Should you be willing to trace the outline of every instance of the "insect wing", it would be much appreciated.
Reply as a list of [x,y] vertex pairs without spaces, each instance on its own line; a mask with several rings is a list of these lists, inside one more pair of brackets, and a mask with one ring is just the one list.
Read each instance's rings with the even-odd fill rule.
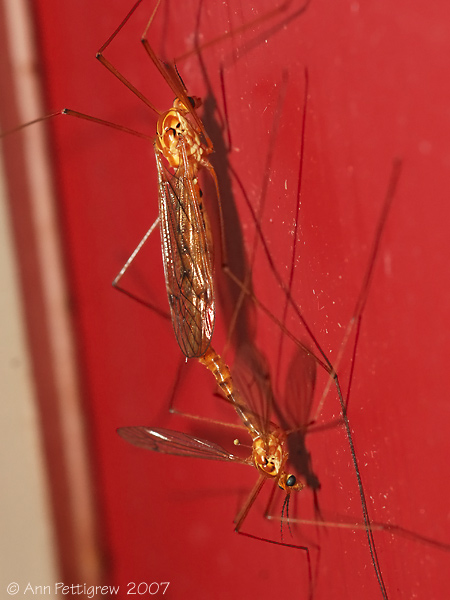
[[[320,487],[320,482],[313,468],[311,455],[307,447],[306,436],[311,418],[311,410],[314,397],[317,371],[317,364],[313,355],[307,352],[302,348],[298,348],[294,353],[289,365],[286,380],[284,395],[277,396],[274,400],[273,409],[278,421],[287,434],[287,445],[289,456],[290,468],[305,481],[307,486],[315,493]],[[315,510],[319,511],[318,497],[314,496]]]
[[280,423],[285,430],[301,429],[305,431],[309,424],[311,417],[312,401],[313,403],[317,373],[317,364],[313,355],[304,351],[303,348],[298,348],[293,355],[288,370],[284,394],[280,399],[274,399],[274,411]]
[[246,460],[240,458],[232,454],[217,444],[180,432],[160,428],[154,429],[141,426],[135,427],[123,427],[118,429],[117,432],[124,440],[138,447],[162,453],[188,457],[215,460],[231,461],[243,464],[248,464]]
[[273,399],[273,394],[271,384],[268,364],[265,358],[254,346],[245,345],[240,348],[232,371],[233,379],[240,393],[240,403],[244,405],[247,416],[262,437],[268,432],[269,428],[270,416]]
[[191,176],[182,139],[180,143],[182,159],[176,173],[172,174],[164,168],[159,152],[155,149],[158,173],[162,250],[167,291],[174,330],[180,348],[188,358],[199,357],[205,353],[209,346],[214,327],[215,307],[213,284],[213,257],[212,238],[207,216],[202,207],[198,189]]

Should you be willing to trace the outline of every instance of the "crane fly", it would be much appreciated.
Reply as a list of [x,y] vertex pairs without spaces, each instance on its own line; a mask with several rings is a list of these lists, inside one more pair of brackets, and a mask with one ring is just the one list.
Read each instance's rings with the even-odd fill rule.
[[127,293],[118,283],[159,221],[161,229],[161,245],[166,287],[172,321],[177,341],[183,353],[189,358],[203,355],[209,346],[214,327],[215,311],[213,280],[213,244],[208,218],[201,199],[202,195],[197,176],[201,168],[207,169],[214,181],[220,213],[220,195],[216,174],[207,157],[214,149],[196,110],[201,106],[201,98],[188,96],[186,88],[174,64],[162,63],[148,42],[147,33],[162,0],[158,1],[141,39],[144,48],[161,75],[175,95],[173,106],[162,113],[140,93],[105,57],[103,53],[123,27],[143,0],[138,0],[126,17],[97,53],[97,57],[103,65],[151,109],[157,114],[156,134],[153,143],[158,179],[159,216],[114,280],[113,286]]
[[134,298],[140,300],[119,285],[120,280],[146,241],[159,223],[161,227],[161,245],[166,287],[172,322],[178,344],[185,355],[190,358],[203,355],[208,348],[214,327],[215,311],[213,280],[213,247],[210,225],[203,203],[198,177],[199,170],[206,169],[213,179],[220,213],[220,196],[216,174],[207,156],[213,152],[212,143],[197,112],[202,103],[200,97],[190,97],[174,63],[164,64],[156,55],[147,38],[147,34],[161,1],[157,3],[141,38],[144,49],[175,96],[172,106],[167,111],[161,111],[151,102],[105,57],[104,53],[138,8],[143,0],[137,0],[122,22],[95,55],[99,61],[151,110],[157,115],[156,134],[153,138],[135,130],[67,108],[32,121],[3,134],[7,135],[35,123],[52,118],[61,114],[79,118],[113,128],[145,139],[152,142],[157,168],[159,216],[147,232],[113,282],[114,287]]
[[[148,32],[162,1],[158,0],[141,37],[142,46],[175,97],[172,106],[164,112],[159,109],[104,56],[105,52],[141,5],[142,0],[137,0],[119,25],[97,52],[96,57],[105,68],[111,73],[157,116],[156,135],[152,137],[130,128],[68,108],[31,121],[12,130],[1,134],[2,137],[41,121],[47,120],[62,114],[99,124],[142,138],[152,143],[157,169],[159,216],[146,233],[113,281],[113,286],[134,299],[160,312],[156,307],[133,294],[119,285],[122,278],[159,223],[161,230],[161,246],[166,288],[171,318],[178,345],[187,358],[201,357],[209,346],[214,328],[215,316],[215,303],[213,274],[214,256],[212,235],[198,179],[199,170],[206,170],[213,180],[218,207],[220,231],[223,245],[223,222],[219,188],[216,173],[208,158],[215,149],[198,113],[203,101],[199,97],[190,96],[174,62],[165,62],[160,60],[147,39]],[[242,32],[284,11],[289,6],[288,2],[238,28]],[[236,32],[230,31],[210,41],[205,46],[210,46]],[[190,55],[193,51],[183,54],[182,59]]]
[[[243,459],[212,442],[181,432],[158,428],[140,427],[122,427],[117,430],[118,434],[128,442],[138,447],[158,452],[182,456],[225,461],[254,466],[259,476],[257,483],[235,519],[235,531],[247,536],[272,543],[296,548],[308,551],[307,547],[294,545],[263,538],[241,531],[242,526],[248,513],[266,480],[273,480],[286,495],[285,505],[287,514],[290,493],[302,490],[305,484],[287,470],[288,457],[287,440],[288,433],[269,419],[270,407],[267,400],[271,397],[260,381],[257,395],[243,394],[235,387],[229,368],[211,346],[199,360],[212,374],[226,401],[232,405],[252,440],[251,456]],[[258,401],[251,400],[258,396]]]
[[[153,143],[158,175],[159,217],[147,232],[113,282],[116,288],[137,300],[141,300],[120,286],[119,281],[159,222],[161,229],[161,244],[166,286],[172,322],[179,347],[187,358],[199,358],[204,356],[210,344],[214,327],[215,310],[213,274],[214,256],[212,235],[197,176],[201,168],[207,170],[214,182],[218,208],[222,258],[226,264],[226,250],[224,240],[224,228],[220,193],[216,172],[207,157],[213,150],[213,144],[197,112],[202,105],[200,97],[190,97],[174,63],[161,62],[147,40],[147,33],[162,0],[158,1],[141,39],[145,50],[176,97],[169,111],[161,112],[152,104],[104,57],[103,53],[143,0],[138,0],[124,20],[97,53],[97,57],[106,68],[158,115],[156,136]],[[239,28],[240,32],[281,12],[288,6],[289,2]],[[306,9],[307,3],[293,14],[300,14]],[[222,35],[217,39],[222,39],[235,31]],[[163,163],[163,157],[168,164],[169,168]]]
[[[144,139],[152,143],[157,169],[159,216],[146,233],[113,281],[113,286],[134,299],[160,312],[155,306],[143,300],[119,285],[122,278],[159,223],[161,230],[161,246],[166,288],[171,318],[178,345],[187,358],[203,356],[211,341],[215,319],[215,304],[213,274],[214,256],[212,235],[198,179],[199,170],[206,169],[213,180],[217,200],[222,251],[225,256],[223,219],[219,188],[216,173],[208,158],[215,149],[198,113],[203,101],[199,97],[190,96],[174,62],[165,62],[160,60],[147,39],[148,32],[162,1],[158,0],[141,37],[142,46],[175,97],[172,105],[167,111],[161,111],[105,57],[104,53],[126,25],[143,1],[137,0],[119,25],[97,52],[96,57],[105,68],[111,73],[157,116],[156,135],[152,137],[130,128],[68,108],[41,117],[2,134],[2,137],[36,123],[61,115],[67,115],[109,127]],[[205,48],[237,33],[241,33],[287,10],[290,5],[288,1],[232,31],[227,32],[207,42]],[[307,3],[296,10],[290,18],[303,13],[307,8]],[[180,59],[186,59],[193,51],[184,53]],[[201,46],[194,51],[200,53]]]

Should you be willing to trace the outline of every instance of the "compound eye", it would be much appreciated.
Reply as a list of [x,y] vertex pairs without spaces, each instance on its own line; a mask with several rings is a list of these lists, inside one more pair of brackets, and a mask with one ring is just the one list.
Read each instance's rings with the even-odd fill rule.
[[286,482],[286,486],[288,487],[292,487],[296,485],[296,478],[294,475],[290,475],[287,479]]
[[196,107],[196,103],[194,98],[189,96],[188,95],[188,99],[192,107],[194,108]]

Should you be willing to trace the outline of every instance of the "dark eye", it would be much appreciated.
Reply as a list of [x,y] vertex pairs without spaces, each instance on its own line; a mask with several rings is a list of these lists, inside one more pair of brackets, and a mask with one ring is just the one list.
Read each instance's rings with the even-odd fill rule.
[[193,98],[189,96],[188,95],[188,99],[192,107],[195,108],[196,104],[194,98]]
[[295,485],[296,483],[296,479],[294,475],[290,475],[287,479],[286,482],[286,486],[291,487]]

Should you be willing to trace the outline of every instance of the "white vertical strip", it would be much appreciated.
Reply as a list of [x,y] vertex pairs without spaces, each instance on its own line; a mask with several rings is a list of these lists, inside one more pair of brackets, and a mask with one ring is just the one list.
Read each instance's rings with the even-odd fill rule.
[[[79,564],[79,572],[88,583],[96,580],[98,566],[91,482],[77,375],[74,342],[67,307],[67,291],[63,266],[49,160],[42,126],[34,125],[24,130],[26,171],[24,176],[28,178],[31,195],[32,214],[37,240],[36,254],[39,262],[46,313],[43,317],[48,326],[48,337],[51,346],[53,375],[58,395],[60,422],[63,438],[66,442],[63,449],[70,490],[70,515],[76,538],[73,542]],[[15,80],[14,84],[20,118],[23,123],[43,115],[39,82],[33,67],[36,61],[36,49],[32,47],[33,36],[27,2],[23,0],[4,0],[10,52]]]
[[39,435],[39,425],[29,356],[26,344],[17,277],[17,271],[9,225],[2,159],[0,154],[0,398],[0,420],[2,427],[0,438],[0,474],[1,482],[0,505],[0,576],[1,596],[6,597],[5,587],[12,582],[19,583],[22,591],[28,582],[38,585],[48,585],[56,580],[55,554],[53,529],[46,486],[47,480]]

